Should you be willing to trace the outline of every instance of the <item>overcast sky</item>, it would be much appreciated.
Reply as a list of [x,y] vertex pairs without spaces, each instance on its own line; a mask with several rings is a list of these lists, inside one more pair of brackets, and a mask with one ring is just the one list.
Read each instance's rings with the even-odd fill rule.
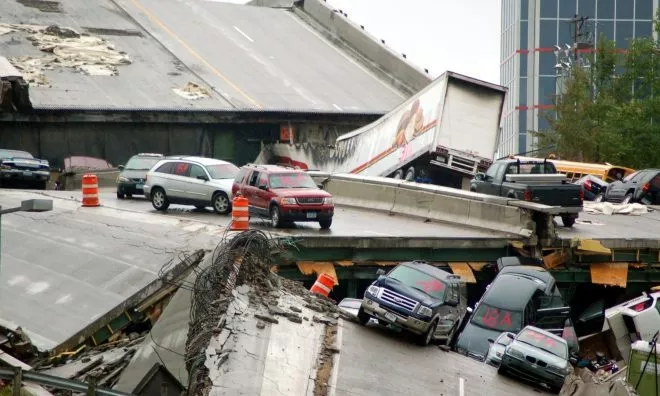
[[500,0],[326,0],[330,4],[348,14],[349,19],[364,26],[367,31],[380,39],[384,39],[387,45],[394,50],[406,54],[408,60],[423,68],[427,68],[434,77],[448,70],[499,84],[500,20]]

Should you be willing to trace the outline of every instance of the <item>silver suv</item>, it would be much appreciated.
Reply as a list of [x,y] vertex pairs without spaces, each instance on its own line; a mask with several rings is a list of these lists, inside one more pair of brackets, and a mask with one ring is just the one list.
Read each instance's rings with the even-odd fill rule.
[[145,196],[150,199],[154,208],[163,211],[167,210],[170,204],[192,205],[199,209],[211,206],[217,214],[225,214],[231,212],[231,197],[232,185],[239,168],[228,162],[211,158],[188,156],[178,156],[176,157],[168,157],[160,161],[147,172],[144,188]]

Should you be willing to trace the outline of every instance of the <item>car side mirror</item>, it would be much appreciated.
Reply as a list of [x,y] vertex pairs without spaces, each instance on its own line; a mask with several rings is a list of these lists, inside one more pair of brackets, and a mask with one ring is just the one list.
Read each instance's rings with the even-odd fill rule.
[[515,335],[511,333],[507,333],[506,335],[508,335],[506,336],[512,340],[516,339],[515,338]]
[[385,275],[385,270],[381,269],[378,269],[376,272],[376,274],[380,276]]
[[458,300],[453,299],[449,299],[445,301],[445,305],[452,307],[454,307],[458,306]]
[[496,342],[491,338],[490,337],[487,341],[492,344],[492,343]]
[[209,180],[207,176],[203,175],[199,175],[198,177],[197,175],[197,179],[207,181]]
[[473,311],[474,310],[470,307],[466,307],[468,308],[466,309],[469,314],[471,314]]
[[475,174],[475,180],[480,181],[484,181],[485,179],[485,174],[481,172],[479,172]]
[[124,165],[118,165],[118,169],[121,171],[124,170],[125,166],[124,168]]
[[259,185],[258,187],[259,189],[264,191],[268,190],[268,187],[265,185]]

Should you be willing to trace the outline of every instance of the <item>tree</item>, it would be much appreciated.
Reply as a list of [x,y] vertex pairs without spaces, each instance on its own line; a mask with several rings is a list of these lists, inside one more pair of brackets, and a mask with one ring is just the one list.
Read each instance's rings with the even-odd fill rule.
[[574,67],[565,83],[563,92],[554,99],[554,116],[548,116],[549,130],[535,132],[540,147],[553,147],[552,151],[563,159],[599,163],[607,162],[635,168],[660,167],[660,90],[660,43],[650,38],[638,38],[631,40],[627,52],[616,48],[613,42],[601,36],[594,52],[588,56],[590,68]]

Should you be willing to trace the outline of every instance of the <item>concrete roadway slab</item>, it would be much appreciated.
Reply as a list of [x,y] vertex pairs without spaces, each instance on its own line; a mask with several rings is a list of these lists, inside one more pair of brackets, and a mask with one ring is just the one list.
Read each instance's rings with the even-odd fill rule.
[[[330,383],[331,389],[329,395],[337,396],[379,395],[383,396],[407,394],[420,396],[457,395],[526,396],[532,394],[550,394],[544,391],[497,374],[497,369],[475,360],[452,352],[445,352],[435,346],[422,347],[418,346],[399,334],[384,328],[376,326],[364,327],[354,323],[341,320],[337,337],[340,351]],[[459,390],[463,381],[463,391]]]
[[[250,225],[255,228],[283,235],[326,236],[389,237],[450,238],[490,238],[505,239],[518,237],[509,234],[434,222],[425,222],[424,219],[405,216],[394,215],[390,216],[381,212],[339,206],[333,219],[333,224],[330,230],[320,230],[318,223],[297,223],[291,228],[274,230],[267,221],[260,219],[252,219]],[[189,206],[171,205],[168,211],[164,213],[160,213],[153,208],[150,202],[140,196],[122,200],[116,198],[115,190],[105,189],[100,194],[101,204],[105,207],[118,209],[129,212],[154,214],[165,218],[199,222],[221,226],[227,226],[231,220],[231,215],[217,215],[209,208],[201,211]],[[51,197],[73,199],[80,200],[81,193],[74,191],[48,191],[43,193]]]
[[[224,231],[222,227],[183,220],[172,217],[143,214],[108,207],[82,208],[79,202],[66,199],[54,199],[54,211],[41,213],[15,213],[2,216],[2,261],[0,267],[0,325],[10,327],[21,326],[26,330],[38,348],[50,350],[157,278],[160,268],[172,260],[181,261],[185,253],[215,247]],[[44,198],[40,193],[17,190],[3,190],[0,194],[0,205],[5,208],[20,206],[21,199]]]
[[580,213],[579,217],[575,225],[571,228],[562,227],[560,218],[556,218],[558,225],[557,229],[560,237],[564,239],[581,238],[605,239],[626,240],[630,241],[635,240],[644,240],[657,239],[657,235],[660,234],[660,211],[651,209],[653,211],[639,216],[635,216],[619,214],[609,215]]

